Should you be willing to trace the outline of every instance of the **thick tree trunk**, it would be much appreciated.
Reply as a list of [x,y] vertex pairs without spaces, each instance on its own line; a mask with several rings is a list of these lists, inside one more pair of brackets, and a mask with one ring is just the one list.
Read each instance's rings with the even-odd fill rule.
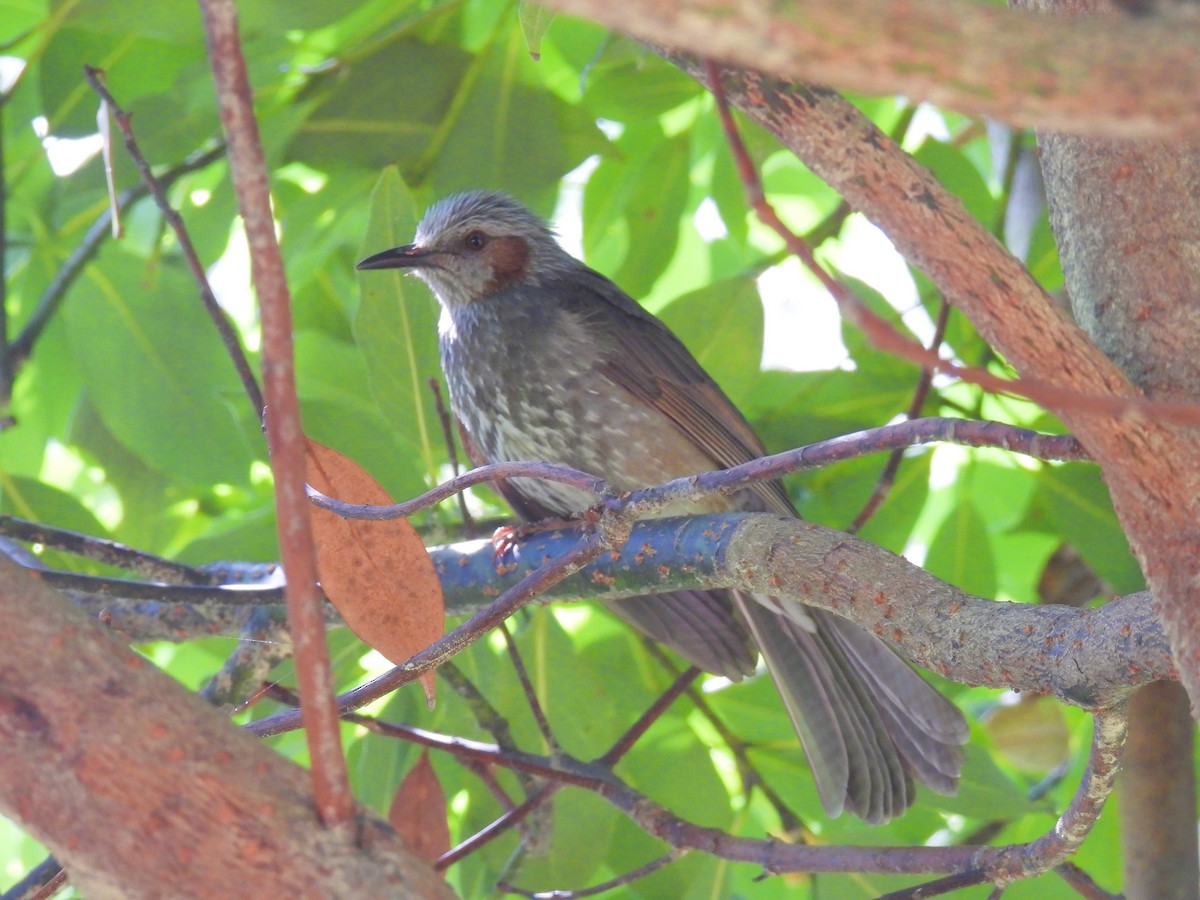
[[316,818],[307,773],[266,748],[113,637],[107,629],[0,554],[0,621],[5,622],[4,660],[0,668],[0,811],[49,847],[88,900],[172,896],[255,897],[453,897],[429,865],[411,854],[387,825],[368,813],[360,813],[356,835],[327,830]]
[[[1075,317],[1096,344],[1151,398],[1193,400],[1200,397],[1200,237],[1200,146],[1092,139],[1051,133],[1038,134],[1053,225]],[[1193,745],[1194,727],[1185,691],[1177,685],[1161,684],[1142,689],[1131,704],[1127,766],[1121,787],[1126,893],[1132,898],[1200,898],[1196,824],[1197,816]],[[1197,635],[1180,634],[1180,625],[1166,621],[1173,647],[1196,646]],[[1052,4],[1052,11],[1097,12],[1095,4]]]

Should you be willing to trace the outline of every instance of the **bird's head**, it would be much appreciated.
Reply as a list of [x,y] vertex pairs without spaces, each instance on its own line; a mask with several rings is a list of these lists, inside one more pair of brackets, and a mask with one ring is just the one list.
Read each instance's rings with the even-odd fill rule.
[[508,195],[496,192],[474,191],[449,196],[432,205],[419,223],[414,242],[377,253],[357,263],[359,270],[398,268],[409,268],[425,281],[445,308],[454,309],[485,300],[515,284],[538,281],[541,277],[572,264],[571,257],[560,248],[546,223]]

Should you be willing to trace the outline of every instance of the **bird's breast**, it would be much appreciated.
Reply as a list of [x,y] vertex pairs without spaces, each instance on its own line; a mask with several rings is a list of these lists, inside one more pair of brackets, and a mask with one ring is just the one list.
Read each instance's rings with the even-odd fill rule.
[[[713,468],[712,460],[685,438],[663,413],[633,397],[596,369],[605,356],[603,343],[588,335],[584,324],[556,311],[545,317],[509,316],[514,322],[479,310],[441,329],[442,362],[456,414],[489,461],[542,460],[562,464],[602,477],[618,491],[655,485],[674,477]],[[540,505],[563,515],[582,510],[597,499],[575,488],[535,479],[512,479],[512,486]],[[728,509],[726,498],[713,498],[704,508]],[[696,503],[669,513],[698,511]]]

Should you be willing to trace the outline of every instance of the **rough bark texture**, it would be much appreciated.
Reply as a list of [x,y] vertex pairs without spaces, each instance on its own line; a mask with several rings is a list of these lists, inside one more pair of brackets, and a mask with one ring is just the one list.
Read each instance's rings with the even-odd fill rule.
[[170,895],[314,897],[451,897],[452,893],[426,863],[411,855],[388,826],[365,812],[358,817],[359,845],[319,825],[305,773],[263,746],[110,635],[107,630],[27,572],[0,555],[0,619],[7,623],[0,683],[0,811],[48,846],[86,897],[129,900]]
[[[1092,140],[1055,132],[1039,132],[1038,139],[1052,220],[1074,316],[1096,344],[1150,397],[1195,400],[1200,396],[1200,240],[1200,144]],[[1122,783],[1122,816],[1126,894],[1133,898],[1200,898],[1192,719],[1185,694],[1178,686],[1162,684],[1142,689],[1131,704],[1128,767]],[[1152,584],[1174,584],[1179,589],[1164,612],[1174,648],[1196,647],[1194,562],[1186,566],[1178,553],[1170,564],[1158,553],[1143,560],[1160,571],[1148,573]],[[1022,4],[1049,11],[1094,15],[1104,8],[1093,0],[1029,0]],[[1179,490],[1195,495],[1200,488],[1194,466],[1179,472]],[[1166,538],[1170,530],[1134,538],[1143,547]],[[1097,19],[1059,18],[1074,27]],[[1173,535],[1194,547],[1195,532]],[[1163,565],[1173,565],[1177,571],[1164,577]]]
[[1196,781],[1193,760],[1194,727],[1187,694],[1178,683],[1161,682],[1144,687],[1136,693],[1129,707],[1130,732],[1127,743],[1120,786],[1120,819],[1125,848],[1123,856],[1125,893],[1130,899],[1153,898],[1160,900],[1188,900],[1197,896],[1200,883],[1200,868],[1197,863],[1196,814]]
[[[1195,198],[1200,195],[1200,154],[1194,144],[1169,145],[1084,139],[1044,132],[1039,137],[1048,196],[1072,308],[1089,335],[1151,398],[1195,399],[1200,393],[1200,314],[1195,303],[1200,293],[1200,217]],[[1131,705],[1131,763],[1123,784],[1123,802],[1130,805],[1123,818],[1127,893],[1134,898],[1200,897],[1192,741],[1193,727],[1187,704],[1170,703],[1153,691]],[[1174,646],[1195,645],[1193,584],[1167,619]],[[1180,491],[1197,492],[1196,471],[1179,471]]]
[[751,66],[785,77],[868,93],[902,94],[964,112],[990,115],[1018,125],[1053,127],[1078,133],[1136,136],[1177,135],[1200,132],[1200,13],[1182,4],[1156,3],[1154,15],[1079,23],[1010,13],[989,4],[944,0],[790,0],[786,3],[756,0],[550,0],[546,4],[654,43],[679,48],[738,65]]

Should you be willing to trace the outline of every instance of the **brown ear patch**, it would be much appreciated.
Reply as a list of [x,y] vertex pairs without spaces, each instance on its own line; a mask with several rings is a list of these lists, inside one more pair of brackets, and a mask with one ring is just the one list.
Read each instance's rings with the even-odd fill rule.
[[492,278],[487,287],[486,293],[492,293],[510,285],[525,277],[530,254],[528,243],[523,238],[514,236],[493,237],[486,251],[492,268]]

